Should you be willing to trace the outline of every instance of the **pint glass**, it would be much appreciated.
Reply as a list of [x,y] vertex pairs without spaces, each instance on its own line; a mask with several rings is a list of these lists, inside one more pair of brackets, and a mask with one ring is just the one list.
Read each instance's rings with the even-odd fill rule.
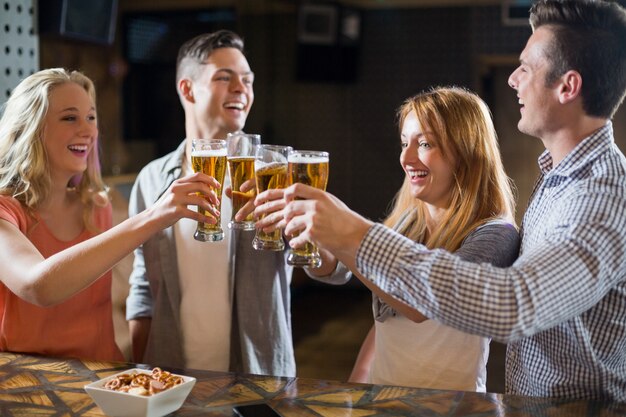
[[[192,139],[192,146],[191,159],[192,167],[194,172],[202,172],[215,178],[221,184],[223,184],[227,163],[227,149],[225,140],[209,139]],[[195,240],[212,242],[221,241],[224,237],[224,233],[221,226],[221,219],[218,215],[216,224],[211,224],[202,222],[198,222],[197,229],[194,235]],[[214,190],[218,198],[218,202],[217,209],[221,211],[222,187]],[[198,207],[199,212],[208,216],[215,217],[208,212]]]
[[[329,173],[329,156],[328,152],[297,150],[290,152],[288,159],[288,184],[301,183],[306,184],[318,189],[326,191]],[[311,243],[307,243],[299,249],[290,249],[287,260],[287,264],[300,267],[319,267],[321,264],[321,259],[317,247]]]
[[[287,184],[287,175],[288,155],[292,148],[288,146],[268,145],[258,145],[257,150],[255,164],[255,171],[257,194],[270,189],[274,189],[285,188]],[[270,233],[266,233],[258,229],[252,243],[254,248],[258,250],[269,250],[278,251],[283,250],[285,246],[281,230],[277,229]]]
[[244,192],[240,190],[242,184],[247,181],[254,179],[254,164],[256,153],[256,148],[260,143],[261,139],[259,134],[248,134],[241,132],[237,132],[228,135],[227,140],[227,150],[228,164],[231,181],[232,193],[232,201],[233,207],[231,220],[228,225],[231,229],[253,230],[255,229],[253,214],[252,212],[241,222],[235,221],[235,216],[248,201],[253,198],[255,194],[254,189]]

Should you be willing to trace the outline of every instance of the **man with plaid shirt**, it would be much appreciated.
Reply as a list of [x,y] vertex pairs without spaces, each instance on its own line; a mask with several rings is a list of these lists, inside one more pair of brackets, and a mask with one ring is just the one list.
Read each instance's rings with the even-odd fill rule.
[[626,93],[626,11],[616,3],[587,0],[541,0],[531,7],[532,34],[520,57],[520,66],[510,75],[509,84],[518,93],[521,115],[518,130],[541,139],[547,150],[538,158],[541,173],[522,224],[522,245],[519,259],[509,268],[499,268],[486,264],[471,264],[443,250],[429,250],[380,224],[375,224],[351,211],[335,197],[299,184],[285,190],[285,234],[301,233],[289,243],[298,247],[308,240],[320,246],[329,271],[337,259],[351,269],[377,296],[416,321],[422,315],[458,329],[508,343],[506,386],[507,393],[526,395],[626,401],[626,159],[614,142],[611,119]]

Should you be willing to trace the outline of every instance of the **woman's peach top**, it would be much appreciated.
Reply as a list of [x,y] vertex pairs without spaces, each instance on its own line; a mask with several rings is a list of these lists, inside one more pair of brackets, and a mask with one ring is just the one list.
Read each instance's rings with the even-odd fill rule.
[[[45,308],[36,306],[19,298],[0,281],[0,351],[6,351],[39,354],[53,356],[87,358],[97,360],[124,360],[121,352],[115,342],[112,315],[111,288],[112,273],[109,271],[93,284],[67,300],[54,306]],[[81,234],[71,241],[61,241],[52,234],[44,222],[29,215],[21,204],[13,198],[0,195],[0,221],[7,221],[18,227],[46,259],[58,252],[92,237],[94,234],[85,229]],[[105,230],[111,227],[111,206],[95,209],[94,224],[100,230]]]

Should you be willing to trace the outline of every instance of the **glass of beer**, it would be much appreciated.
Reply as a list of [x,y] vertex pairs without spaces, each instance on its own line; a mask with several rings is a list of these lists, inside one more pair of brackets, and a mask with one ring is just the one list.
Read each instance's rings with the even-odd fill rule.
[[231,220],[227,226],[232,229],[253,230],[255,227],[253,213],[250,213],[244,220],[239,222],[235,220],[235,216],[247,202],[251,200],[255,194],[254,188],[244,192],[240,190],[243,183],[250,180],[254,180],[254,163],[256,155],[256,147],[260,145],[261,139],[260,135],[256,134],[248,134],[241,132],[228,134],[227,141],[227,157],[232,190],[232,201],[233,207]]
[[[327,186],[329,171],[329,156],[328,152],[318,151],[297,150],[290,152],[288,159],[288,184],[302,183],[325,191]],[[299,249],[290,249],[287,260],[288,264],[299,267],[317,267],[321,266],[321,259],[317,247],[311,243],[307,243]]]
[[[278,189],[285,188],[287,184],[287,174],[288,158],[289,152],[293,149],[289,146],[267,145],[262,144],[257,147],[255,166],[255,173],[257,194],[270,189]],[[285,246],[282,236],[282,230],[277,229],[270,233],[266,233],[261,230],[257,230],[255,237],[252,242],[254,249],[278,251],[283,250]]]
[[[192,139],[192,146],[191,159],[192,167],[194,172],[202,172],[215,178],[221,184],[223,184],[227,165],[227,149],[225,140],[211,139]],[[202,222],[198,222],[197,229],[194,235],[195,240],[209,242],[214,242],[223,240],[224,234],[221,224],[221,216],[218,215],[216,224],[211,224]],[[221,210],[222,186],[217,189],[214,189],[219,201],[216,207],[218,211]],[[198,207],[199,212],[210,217],[214,217],[210,212]]]

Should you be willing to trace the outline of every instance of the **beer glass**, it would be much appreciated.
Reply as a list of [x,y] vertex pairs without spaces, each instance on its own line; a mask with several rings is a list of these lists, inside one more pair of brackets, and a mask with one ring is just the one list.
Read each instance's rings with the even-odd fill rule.
[[[329,156],[328,152],[318,151],[297,150],[290,152],[288,158],[288,184],[302,183],[325,191],[327,186],[329,171]],[[317,247],[311,243],[307,243],[299,249],[290,249],[287,260],[287,264],[300,267],[317,267],[321,266],[321,259]]]
[[[227,149],[225,140],[209,139],[192,139],[192,146],[191,159],[192,167],[194,172],[202,172],[215,178],[221,184],[223,184],[227,165]],[[202,222],[198,222],[197,229],[194,235],[195,239],[200,241],[211,242],[221,241],[224,237],[224,233],[221,224],[221,216],[218,215],[216,224],[211,224]],[[218,198],[217,210],[221,210],[222,187],[214,190]],[[202,208],[198,207],[199,212],[210,217],[215,217]]]
[[[288,146],[268,145],[259,145],[257,149],[255,163],[255,173],[257,193],[258,194],[269,189],[276,189],[285,188],[287,184],[287,175],[288,155],[292,148]],[[277,229],[270,233],[266,233],[257,229],[256,235],[252,242],[254,249],[278,251],[283,250],[285,246],[281,230]]]
[[242,221],[238,222],[234,219],[236,214],[255,194],[254,189],[244,192],[240,191],[240,187],[244,182],[254,179],[254,164],[256,153],[256,148],[260,143],[261,139],[260,135],[254,134],[248,134],[241,132],[228,134],[227,141],[227,158],[232,190],[232,204],[233,206],[231,220],[227,226],[232,229],[254,230],[255,226],[252,212]]

